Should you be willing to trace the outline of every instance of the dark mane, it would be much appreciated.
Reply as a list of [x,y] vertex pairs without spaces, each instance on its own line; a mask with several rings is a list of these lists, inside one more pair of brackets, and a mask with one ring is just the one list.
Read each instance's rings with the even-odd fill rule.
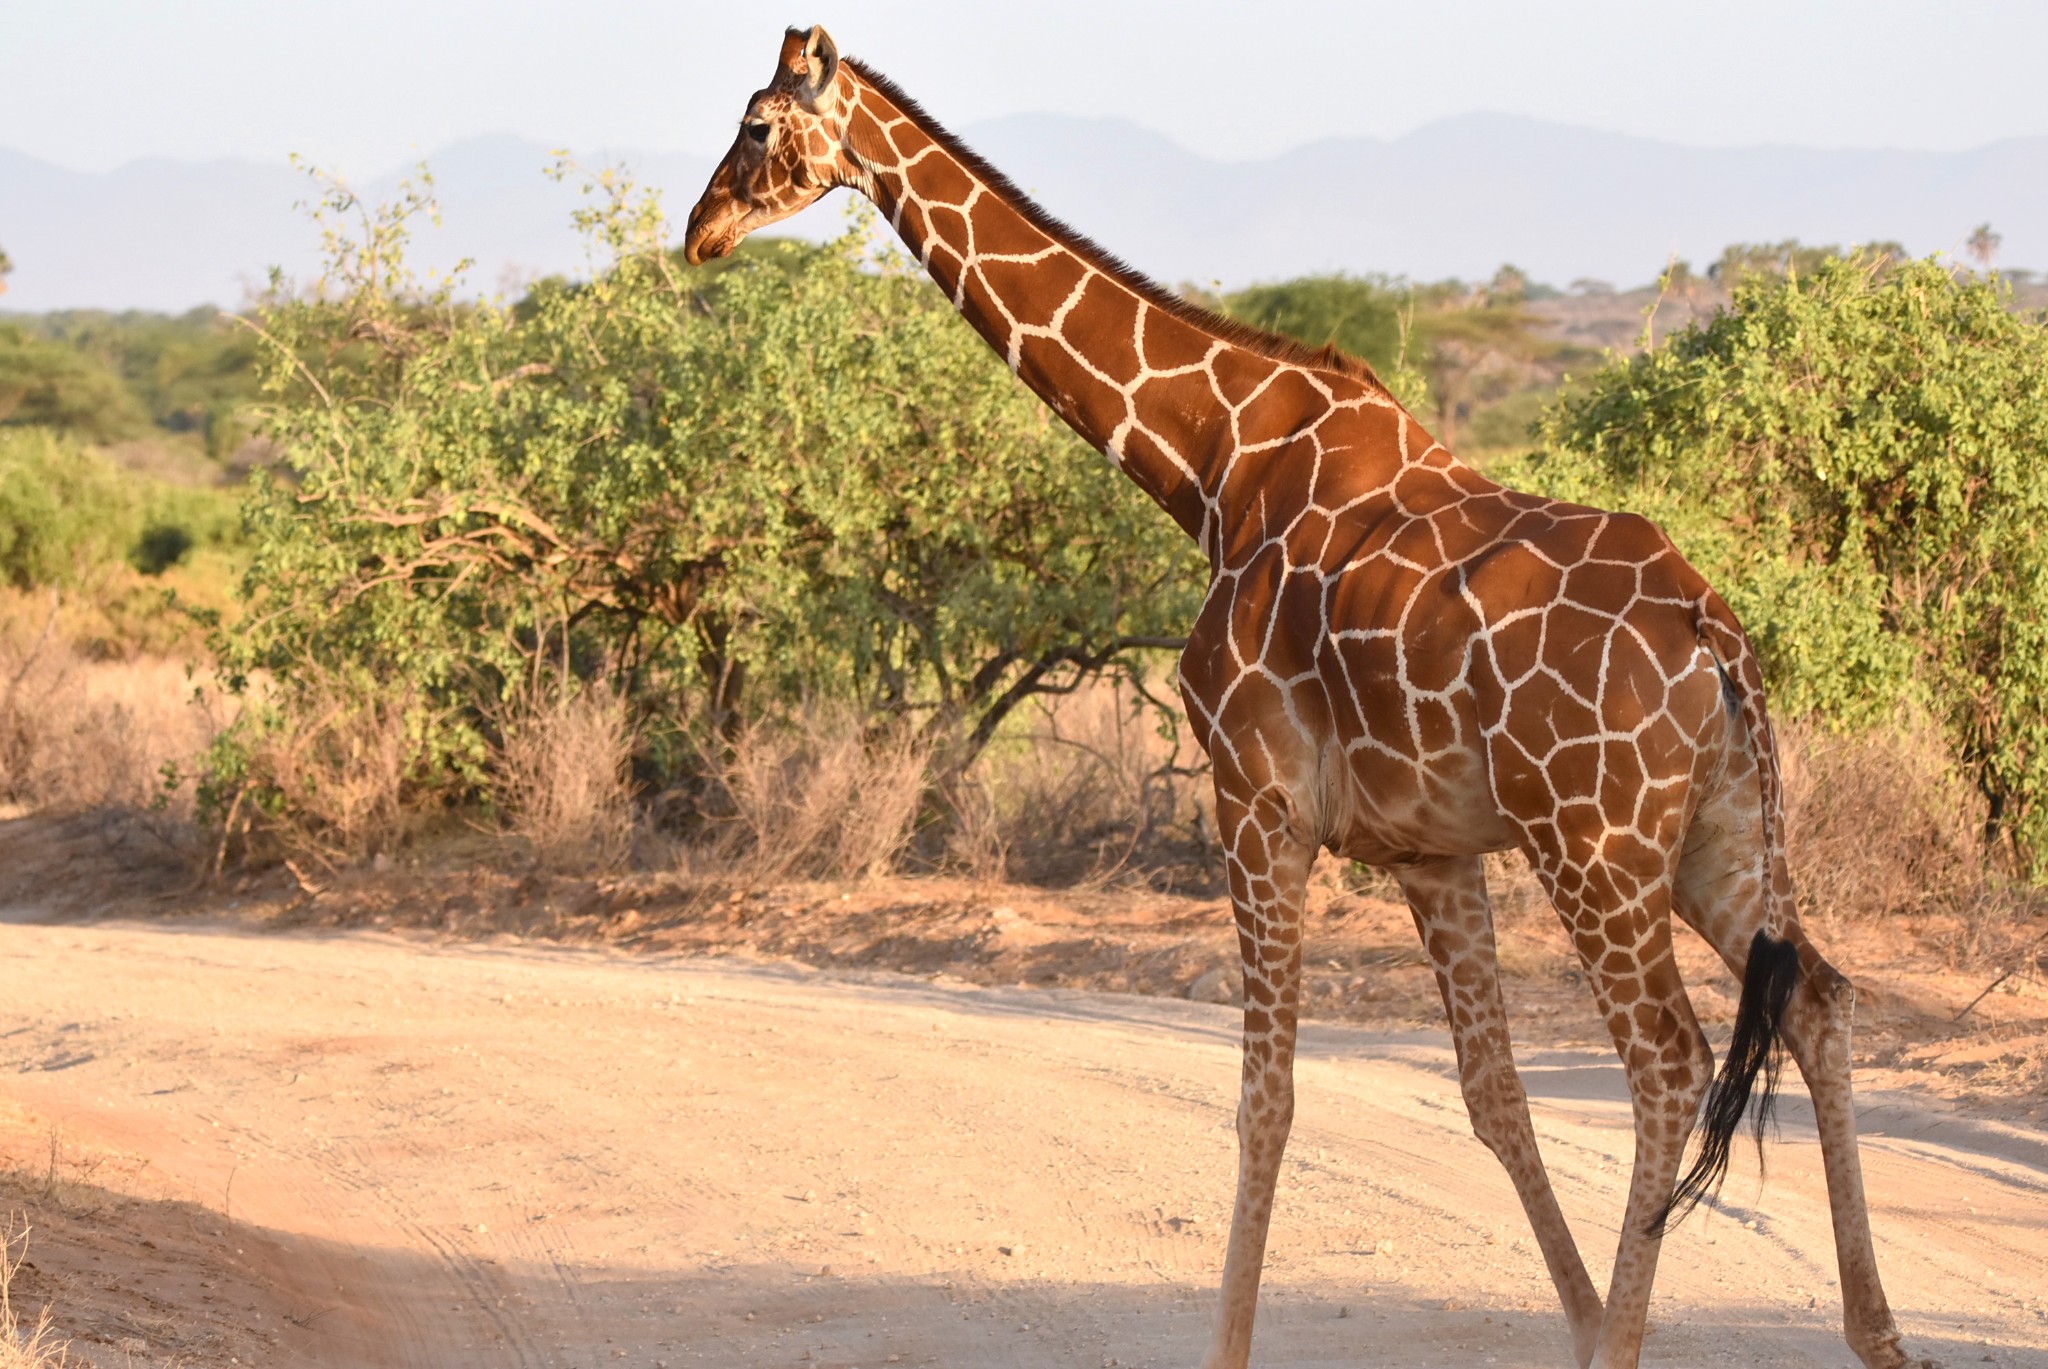
[[869,65],[847,57],[844,64],[899,108],[915,125],[1014,207],[1033,227],[1076,252],[1086,262],[1155,307],[1226,342],[1276,361],[1358,380],[1385,394],[1392,394],[1367,363],[1338,349],[1334,343],[1318,348],[1228,318],[1193,303],[1157,283],[1043,209],[1004,175],[942,126],[896,84]]

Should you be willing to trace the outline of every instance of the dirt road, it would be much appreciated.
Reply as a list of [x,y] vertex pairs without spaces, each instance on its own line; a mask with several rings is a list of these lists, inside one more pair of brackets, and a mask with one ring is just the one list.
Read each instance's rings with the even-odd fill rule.
[[[89,1362],[385,1366],[1192,1365],[1210,1321],[1234,1158],[1235,1013],[1213,1005],[879,977],[844,979],[794,967],[497,944],[439,945],[378,935],[266,935],[219,924],[48,924],[18,918],[0,926],[0,1157],[11,1171],[0,1205],[26,1206],[37,1226],[16,1303],[49,1300]],[[1299,1113],[1275,1226],[1257,1353],[1264,1365],[1563,1365],[1570,1358],[1560,1316],[1505,1176],[1467,1129],[1443,1039],[1312,1025],[1305,1029]],[[1870,1095],[1865,1148],[1882,1266],[1912,1346],[1951,1364],[2048,1365],[2048,1147],[2039,1133]],[[1763,1186],[1744,1155],[1716,1212],[1695,1214],[1666,1245],[1648,1358],[1663,1365],[1845,1365],[1817,1149],[1795,1098]],[[1602,1051],[1524,1052],[1546,1156],[1596,1275],[1613,1245],[1630,1150],[1619,1071]]]

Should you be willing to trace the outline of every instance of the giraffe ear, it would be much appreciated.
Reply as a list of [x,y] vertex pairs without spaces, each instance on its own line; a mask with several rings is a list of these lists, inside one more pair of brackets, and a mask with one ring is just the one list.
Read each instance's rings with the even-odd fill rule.
[[807,106],[814,106],[832,84],[838,72],[840,59],[836,45],[823,26],[812,27],[805,41],[804,51],[805,73],[799,88],[799,96]]

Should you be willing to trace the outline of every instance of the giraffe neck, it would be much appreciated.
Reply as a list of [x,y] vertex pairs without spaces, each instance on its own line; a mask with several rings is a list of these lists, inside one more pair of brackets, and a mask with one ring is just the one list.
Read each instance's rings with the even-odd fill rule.
[[[868,196],[966,319],[1032,390],[1090,444],[1103,451],[1213,555],[1220,530],[1250,513],[1258,482],[1245,479],[1245,457],[1301,431],[1336,406],[1367,401],[1400,412],[1369,370],[1201,315],[1055,223],[873,74],[853,69],[854,91],[844,142],[858,169],[857,188]],[[1406,457],[1405,443],[1386,443],[1389,474]],[[1257,423],[1245,420],[1256,403]]]

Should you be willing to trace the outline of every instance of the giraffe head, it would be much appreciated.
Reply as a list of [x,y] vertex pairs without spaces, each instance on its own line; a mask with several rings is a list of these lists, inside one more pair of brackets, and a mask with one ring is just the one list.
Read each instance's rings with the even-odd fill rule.
[[793,215],[852,177],[855,168],[842,147],[847,108],[846,85],[837,48],[822,26],[786,31],[772,82],[750,98],[737,137],[689,217],[684,247],[686,259],[694,265],[728,255],[748,233]]

